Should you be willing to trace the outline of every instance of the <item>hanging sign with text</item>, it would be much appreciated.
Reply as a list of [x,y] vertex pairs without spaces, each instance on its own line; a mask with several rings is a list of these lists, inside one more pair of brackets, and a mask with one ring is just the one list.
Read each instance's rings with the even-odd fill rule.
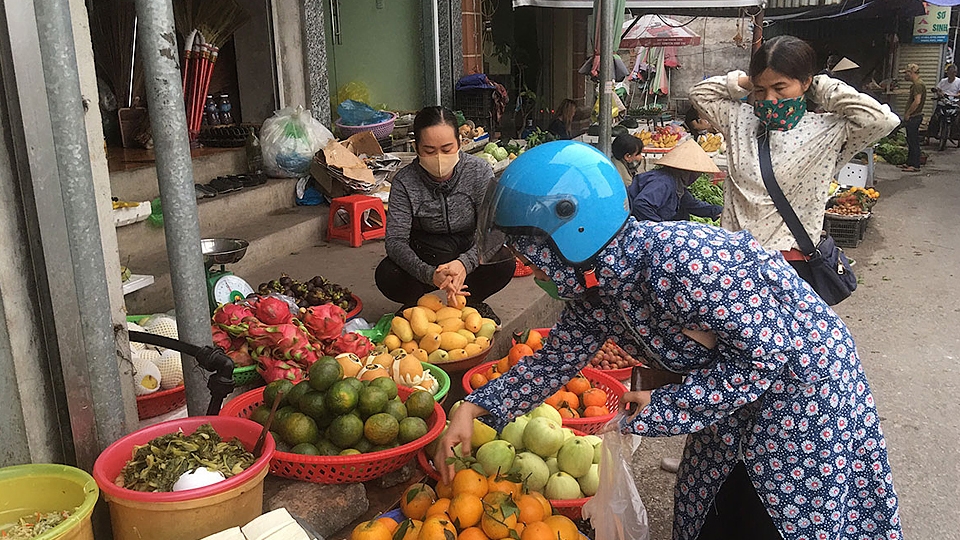
[[926,15],[915,17],[913,35],[913,43],[947,43],[948,39],[950,24],[950,16],[951,8],[937,6],[925,3]]

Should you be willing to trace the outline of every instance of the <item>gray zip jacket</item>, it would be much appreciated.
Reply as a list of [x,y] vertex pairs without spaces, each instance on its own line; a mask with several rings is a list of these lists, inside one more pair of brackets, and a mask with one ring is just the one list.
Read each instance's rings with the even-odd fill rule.
[[399,171],[392,180],[387,218],[385,244],[388,257],[403,269],[423,283],[432,283],[437,266],[458,259],[469,274],[479,265],[478,253],[474,238],[477,227],[477,219],[484,194],[493,177],[492,168],[483,159],[462,152],[450,179],[439,183],[420,166],[418,158]]

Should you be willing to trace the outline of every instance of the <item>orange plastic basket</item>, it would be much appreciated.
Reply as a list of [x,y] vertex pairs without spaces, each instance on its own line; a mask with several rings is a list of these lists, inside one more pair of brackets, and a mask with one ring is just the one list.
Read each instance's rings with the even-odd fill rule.
[[[438,437],[446,425],[446,416],[439,403],[435,403],[433,415],[427,420],[428,432],[424,437],[392,449],[347,456],[309,456],[285,452],[276,451],[270,463],[270,473],[281,477],[325,484],[356,483],[378,478],[400,468],[410,461],[418,451]],[[245,392],[227,403],[220,412],[220,416],[233,416],[243,418],[249,418],[253,411],[263,403],[263,387]],[[399,385],[398,390],[401,400],[406,400],[414,391]]]
[[138,396],[136,399],[139,419],[143,420],[156,417],[173,411],[186,405],[185,387],[181,384],[180,386],[167,390],[158,391],[148,395]]
[[[556,500],[550,499],[549,501],[555,512],[565,516],[573,520],[577,520],[581,518],[581,511],[582,507],[591,497],[562,500]],[[440,481],[440,475],[425,450],[421,449],[417,454],[416,458],[419,466],[429,477],[436,481]],[[583,435],[583,433],[576,430],[573,431],[578,435]]]
[[[586,418],[577,418],[563,419],[562,424],[567,427],[581,431],[587,434],[594,434],[600,431],[615,415],[619,407],[621,399],[627,390],[625,386],[619,381],[605,372],[591,368],[585,368],[580,372],[590,381],[592,386],[603,390],[607,395],[606,406],[610,412],[605,415]],[[494,362],[487,362],[467,371],[464,375],[461,382],[466,393],[470,394],[474,390],[470,384],[470,378],[476,373],[481,373],[490,367]]]

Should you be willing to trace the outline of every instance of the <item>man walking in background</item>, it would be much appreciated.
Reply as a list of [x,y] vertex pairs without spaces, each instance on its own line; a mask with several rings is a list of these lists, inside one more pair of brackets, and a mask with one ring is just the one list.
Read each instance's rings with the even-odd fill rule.
[[910,63],[904,70],[905,80],[912,82],[903,121],[906,131],[908,150],[907,163],[901,168],[906,172],[920,172],[920,143],[919,128],[923,118],[922,113],[926,98],[926,87],[919,74],[919,68],[918,64]]

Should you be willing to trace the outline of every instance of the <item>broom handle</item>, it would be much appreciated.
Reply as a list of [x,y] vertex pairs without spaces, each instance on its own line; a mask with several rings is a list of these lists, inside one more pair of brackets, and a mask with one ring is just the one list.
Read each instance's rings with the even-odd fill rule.
[[204,66],[207,53],[205,44],[201,44],[199,52],[196,58],[193,85],[193,104],[189,124],[191,133],[199,131],[199,125],[195,125],[198,114],[202,116],[204,104],[204,95],[202,95],[202,82]]
[[[201,88],[201,94],[204,99],[204,109],[205,107],[205,98],[209,90],[210,84],[219,49],[213,45],[209,45],[209,56],[205,61],[203,78]],[[198,132],[202,123],[202,117],[203,109],[201,109],[201,113],[198,119],[196,127],[197,127]]]
[[188,76],[190,67],[193,46],[197,31],[193,30],[188,36],[184,44],[184,59],[182,69],[182,79],[184,98],[186,100],[188,96]]

